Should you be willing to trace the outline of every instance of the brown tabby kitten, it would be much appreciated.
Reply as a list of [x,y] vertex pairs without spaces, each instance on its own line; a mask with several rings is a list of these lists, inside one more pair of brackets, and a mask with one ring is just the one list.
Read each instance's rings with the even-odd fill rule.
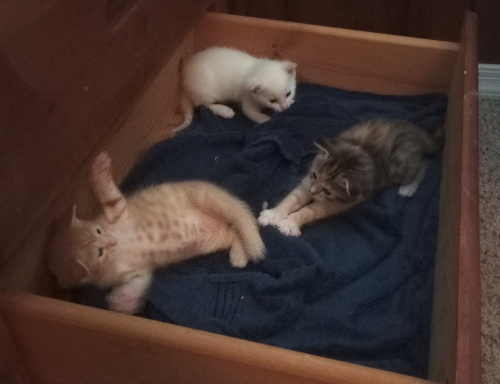
[[111,160],[106,153],[101,153],[95,160],[92,167],[92,178],[94,191],[104,212],[92,220],[86,221],[76,218],[74,209],[70,225],[56,229],[49,243],[48,265],[62,288],[68,288],[80,284],[93,284],[101,288],[113,288],[107,299],[111,310],[133,314],[140,309],[144,294],[151,281],[153,271],[157,268],[218,250],[229,250],[230,261],[233,266],[243,268],[250,261],[258,261],[263,258],[265,250],[257,222],[246,204],[219,187],[206,182],[194,181],[167,183],[147,188],[125,198],[114,183],[111,172]]
[[322,140],[317,144],[319,152],[313,161],[309,173],[295,189],[279,204],[274,208],[261,211],[258,221],[262,226],[271,225],[277,227],[284,235],[300,236],[300,227],[313,221],[338,214],[347,210],[366,199],[371,193],[392,185],[400,185],[399,194],[403,196],[412,196],[416,191],[425,174],[425,156],[437,152],[443,145],[444,133],[441,128],[430,134],[406,121],[383,119],[373,119],[354,126],[336,137]]

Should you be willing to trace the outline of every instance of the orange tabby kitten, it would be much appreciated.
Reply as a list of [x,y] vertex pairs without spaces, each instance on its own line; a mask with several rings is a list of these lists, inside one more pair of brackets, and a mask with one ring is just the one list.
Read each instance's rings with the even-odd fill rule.
[[200,255],[220,250],[229,250],[230,261],[233,266],[243,268],[250,261],[258,261],[263,258],[265,250],[257,222],[246,204],[219,187],[206,182],[194,181],[167,183],[147,188],[125,198],[114,183],[111,172],[111,160],[106,153],[101,153],[95,160],[92,167],[92,178],[94,191],[104,212],[92,220],[86,221],[76,218],[74,209],[70,225],[56,231],[49,244],[48,265],[62,289],[81,284],[93,284],[101,288],[112,288],[107,298],[111,310],[133,314],[139,310],[155,269]]

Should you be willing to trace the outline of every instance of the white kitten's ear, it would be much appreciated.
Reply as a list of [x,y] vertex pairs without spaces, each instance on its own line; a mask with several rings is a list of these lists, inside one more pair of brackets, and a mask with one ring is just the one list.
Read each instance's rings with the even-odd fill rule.
[[253,93],[257,93],[260,89],[260,84],[255,81],[251,81],[248,85],[248,90]]
[[314,145],[321,151],[318,154],[322,157],[328,157],[329,155],[329,154],[328,150],[317,142],[314,142]]
[[285,60],[284,67],[285,69],[290,76],[295,77],[296,75],[296,70],[297,64],[292,62],[286,61]]

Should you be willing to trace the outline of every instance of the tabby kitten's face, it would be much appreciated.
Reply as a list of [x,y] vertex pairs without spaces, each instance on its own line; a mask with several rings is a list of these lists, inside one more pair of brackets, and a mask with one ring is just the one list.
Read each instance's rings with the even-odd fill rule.
[[309,175],[310,179],[310,192],[316,200],[339,202],[355,202],[364,198],[373,188],[375,172],[373,162],[370,156],[364,151],[357,147],[345,142],[334,139],[327,139],[315,144],[320,150],[316,156],[311,166]]

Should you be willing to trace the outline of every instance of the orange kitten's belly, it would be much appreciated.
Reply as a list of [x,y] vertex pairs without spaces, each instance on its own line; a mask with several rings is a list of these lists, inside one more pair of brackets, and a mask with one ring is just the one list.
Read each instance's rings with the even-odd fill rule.
[[121,240],[118,246],[121,248],[119,252],[121,261],[127,260],[137,268],[152,268],[166,265],[218,250],[228,249],[231,245],[234,237],[233,230],[224,222],[204,213],[189,213],[181,217],[170,220],[168,224],[163,224],[157,221],[151,220],[148,226],[137,227],[133,229],[122,229],[119,234]]

